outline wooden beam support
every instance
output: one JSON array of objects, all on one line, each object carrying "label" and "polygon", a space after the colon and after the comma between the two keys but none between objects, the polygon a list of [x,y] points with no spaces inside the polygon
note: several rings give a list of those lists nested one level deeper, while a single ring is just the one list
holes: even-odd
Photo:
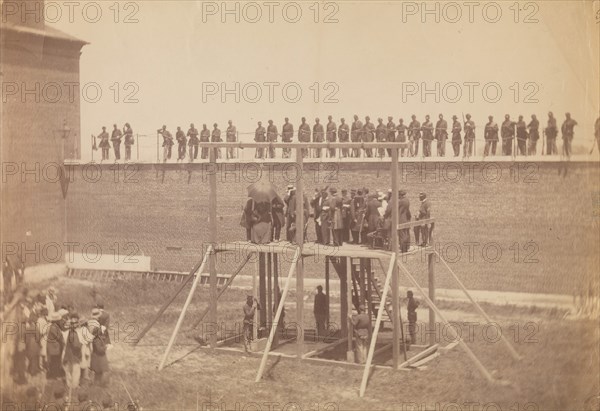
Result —
[{"label": "wooden beam support", "polygon": [[[434,262],[434,254],[432,253],[427,254],[428,260],[428,287],[429,299],[435,304],[435,285]],[[433,345],[436,343],[435,338],[436,334],[435,330],[436,328],[436,314],[431,304],[429,307],[429,345]]]},{"label": "wooden beam support", "polygon": [[[201,276],[197,275],[195,278],[187,298],[181,312],[175,327],[161,361],[158,367],[159,372],[163,368],[174,343],[178,332],[183,322],[187,310],[197,286],[200,280]],[[199,269],[200,273],[204,270],[205,266],[210,259],[214,253],[212,247],[213,246],[209,246],[205,255],[204,256],[203,261]],[[216,333],[213,333],[215,337],[216,339]],[[216,341],[215,344],[216,347]]]},{"label": "wooden beam support", "polygon": [[[211,250],[213,250],[217,243],[218,235],[217,208],[217,166],[216,162],[217,148],[209,149],[209,157],[211,172],[209,175],[209,185],[210,189],[209,198],[209,238]],[[213,252],[209,260],[209,270],[210,276],[209,280],[210,288],[210,310],[209,321],[215,328],[217,324],[217,289],[218,283],[216,265],[216,259]],[[211,348],[215,349],[217,341],[217,333],[211,333],[209,342]]]},{"label": "wooden beam support", "polygon": [[300,249],[298,248],[293,258],[284,287],[281,300],[279,302],[276,314],[273,322],[267,342],[255,381],[258,382],[261,380],[269,353],[271,347],[273,342],[274,336],[277,331],[277,327],[280,316],[281,316],[290,285],[290,281],[292,276],[296,270],[297,266],[297,261],[300,260]]},{"label": "wooden beam support", "polygon": [[422,351],[418,353],[401,364],[399,368],[404,368],[434,353],[438,350],[439,346],[438,344],[435,344]]},{"label": "wooden beam support", "polygon": [[[401,324],[399,318],[400,307],[399,304],[399,274],[396,264],[392,264],[392,298],[393,348],[392,356],[393,360],[393,366],[396,370],[399,365],[399,358],[401,331]],[[392,192],[391,204],[392,210],[392,222],[391,227],[398,227],[398,221],[398,150],[394,148],[392,150],[391,172]],[[394,254],[394,260],[398,260],[398,254],[399,248],[397,232],[390,230],[390,238],[391,250]]]},{"label": "wooden beam support", "polygon": [[322,353],[326,351],[330,350],[347,341],[347,338],[342,338],[338,340],[323,347],[314,350],[307,353],[303,355],[303,359],[309,358]]},{"label": "wooden beam support", "polygon": [[297,258],[295,258],[296,268],[296,327],[298,331],[296,346],[296,354],[298,359],[301,359],[304,352],[304,276],[303,265],[304,231],[305,220],[304,211],[304,188],[303,184],[304,174],[302,149],[305,144],[300,144],[296,149],[296,160],[300,173],[296,181],[296,230]]},{"label": "wooden beam support", "polygon": [[352,275],[351,258],[344,258],[347,287],[346,288],[346,299],[347,309],[346,307],[347,317],[342,320],[347,322],[347,339],[348,343],[347,352],[347,360],[354,362],[353,337],[353,324],[350,318],[352,314],[352,290],[351,283],[350,279]]}]

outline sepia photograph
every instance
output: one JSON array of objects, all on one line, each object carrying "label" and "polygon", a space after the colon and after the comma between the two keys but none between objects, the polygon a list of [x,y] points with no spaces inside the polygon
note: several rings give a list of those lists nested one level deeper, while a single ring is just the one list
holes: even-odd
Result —
[{"label": "sepia photograph", "polygon": [[147,0],[0,0],[0,337],[0,411],[44,410],[69,411],[325,411],[358,410],[429,411],[600,411],[600,0],[337,0],[258,1]]}]

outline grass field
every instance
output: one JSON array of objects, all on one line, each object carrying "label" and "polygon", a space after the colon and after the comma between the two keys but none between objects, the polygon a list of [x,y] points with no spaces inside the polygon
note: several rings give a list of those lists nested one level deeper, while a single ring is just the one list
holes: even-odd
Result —
[{"label": "grass field", "polygon": [[[207,304],[208,289],[198,289],[179,337],[164,370],[158,372],[156,368],[185,297],[181,295],[136,348],[129,343],[175,289],[177,284],[128,281],[93,284],[85,281],[62,278],[57,283],[61,300],[74,305],[82,313],[89,313],[95,298],[101,296],[112,317],[113,328],[120,330],[113,337],[114,347],[108,353],[112,371],[109,386],[89,388],[91,400],[99,402],[108,396],[122,405],[128,401],[122,383],[146,410],[218,409],[223,410],[300,410],[370,409],[383,410],[461,409],[542,410],[584,410],[599,393],[599,339],[597,322],[582,320],[564,320],[560,313],[522,310],[494,307],[491,314],[522,356],[522,361],[513,361],[503,345],[483,336],[484,325],[466,306],[444,307],[444,313],[465,332],[465,323],[479,321],[468,344],[500,383],[492,384],[485,382],[465,354],[458,347],[430,362],[422,369],[408,371],[374,370],[364,399],[357,396],[363,369],[331,365],[316,365],[285,358],[280,360],[270,357],[263,381],[254,383],[260,359],[258,355],[212,353],[199,347],[187,330]],[[224,294],[219,306],[219,321],[229,323],[240,320],[241,307],[248,290],[231,289]],[[19,390],[10,392],[10,387],[3,385],[10,398],[18,398]],[[291,303],[285,318],[291,322],[295,316]],[[310,302],[305,315],[308,324],[312,318]],[[427,310],[419,310],[419,319],[427,319]],[[449,341],[440,335],[442,346]]]}]

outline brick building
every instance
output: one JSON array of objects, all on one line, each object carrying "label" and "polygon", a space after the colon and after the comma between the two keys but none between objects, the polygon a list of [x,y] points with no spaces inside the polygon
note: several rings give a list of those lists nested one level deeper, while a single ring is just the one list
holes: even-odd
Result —
[{"label": "brick building", "polygon": [[79,158],[80,114],[79,66],[81,51],[86,42],[45,25],[43,17],[44,1],[27,0],[18,2],[4,2],[2,6],[0,80],[2,84],[0,154],[2,163],[1,222],[0,232],[3,254],[15,254],[15,246],[28,265],[54,262],[56,253],[50,245],[54,243],[62,246],[66,238],[66,209],[64,192],[68,186],[61,177],[67,174],[62,171],[63,158]]}]

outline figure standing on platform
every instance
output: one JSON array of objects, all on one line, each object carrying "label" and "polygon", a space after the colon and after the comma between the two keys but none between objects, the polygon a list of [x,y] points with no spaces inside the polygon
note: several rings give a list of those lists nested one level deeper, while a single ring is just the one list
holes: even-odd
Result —
[{"label": "figure standing on platform", "polygon": [[437,157],[445,157],[445,151],[446,141],[448,137],[447,129],[448,125],[442,114],[439,114],[439,119],[436,124],[435,133],[435,137],[437,141]]},{"label": "figure standing on platform", "polygon": [[531,120],[527,127],[529,131],[529,146],[528,151],[529,155],[537,155],[537,142],[539,139],[539,122],[535,114],[531,116]]},{"label": "figure standing on platform", "polygon": [[[368,233],[376,232],[379,226],[379,221],[381,216],[379,209],[382,205],[382,204],[378,197],[377,193],[372,193],[368,198],[366,206],[365,218],[367,222],[368,226]],[[365,238],[363,241],[367,240]]]},{"label": "figure standing on platform", "polygon": [[274,242],[279,242],[282,228],[285,224],[285,218],[284,211],[285,205],[283,201],[280,197],[277,196],[272,199],[271,204],[272,220],[273,220],[271,232],[271,237]]},{"label": "figure standing on platform", "polygon": [[[340,121],[341,123],[338,129],[338,138],[340,143],[348,143],[349,141],[349,126],[345,123],[345,119],[341,117]],[[349,155],[349,149],[347,148],[342,148],[341,151],[341,156],[346,159]]]},{"label": "figure standing on platform", "polygon": [[317,287],[317,292],[314,298],[314,305],[313,310],[315,318],[316,323],[317,339],[320,340],[325,337],[328,327],[327,321],[328,315],[328,305],[327,296],[323,292],[323,288],[320,284]]},{"label": "figure standing on platform", "polygon": [[453,118],[452,133],[452,145],[455,158],[460,156],[460,145],[462,144],[462,140],[461,135],[462,127],[456,115],[453,115],[452,120]]},{"label": "figure standing on platform", "polygon": [[[399,122],[397,128],[397,133],[396,139],[395,141],[399,143],[403,143],[403,145],[400,149],[400,157],[404,157],[406,149],[404,145],[405,144],[407,143],[407,139],[408,127],[404,124],[403,119],[404,118],[399,118]],[[410,156],[410,147],[409,145],[408,155]]]},{"label": "figure standing on platform", "polygon": [[[324,142],[324,129],[322,125],[319,118],[315,118],[315,124],[313,127],[313,142],[316,143],[320,143]],[[314,149],[314,154],[315,158],[321,158],[322,150],[320,147]]]},{"label": "figure standing on platform", "polygon": [[[319,219],[320,219],[321,235],[323,245],[329,245],[332,239],[331,233],[332,225],[332,211],[334,207],[333,201],[333,194],[329,195],[325,190],[322,194],[323,200],[321,211]],[[330,193],[332,192],[330,189]]]},{"label": "figure standing on platform", "polygon": [[506,114],[505,119],[501,126],[502,150],[502,154],[505,156],[512,156],[513,152],[513,141],[515,134],[515,123],[510,119],[510,115]]},{"label": "figure standing on platform", "polygon": [[[359,119],[358,115],[354,115],[354,121],[351,127],[351,140],[354,144],[362,141],[363,124]],[[351,157],[357,158],[360,157],[360,148],[352,148],[351,153]]]},{"label": "figure standing on platform", "polygon": [[429,115],[426,115],[425,122],[423,122],[421,127],[423,143],[423,153],[424,157],[431,157],[431,145],[434,138],[433,134],[434,128]]},{"label": "figure standing on platform", "polygon": [[252,219],[251,242],[258,244],[266,244],[271,242],[271,228],[272,224],[271,203],[270,201],[255,202],[255,204]]},{"label": "figure standing on platform", "polygon": [[408,298],[407,307],[408,327],[410,342],[412,344],[416,344],[416,329],[417,315],[416,310],[419,306],[419,302],[414,299],[412,290],[407,290],[407,300]]},{"label": "figure standing on platform", "polygon": [[[419,196],[421,203],[418,216],[418,221],[426,220],[431,218],[431,206],[429,201],[425,193],[421,192]],[[420,245],[423,247],[433,244],[433,239],[432,234],[434,227],[434,223],[427,224],[420,225],[420,230],[422,243]]]},{"label": "figure standing on platform", "polygon": [[[200,142],[209,142],[211,134],[209,129],[208,129],[206,124],[203,124],[203,128],[200,133]],[[207,147],[202,147],[201,150],[201,159],[207,159],[209,156],[209,148]]]},{"label": "figure standing on platform", "polygon": [[96,137],[101,139],[100,140],[99,146],[102,150],[102,160],[100,161],[108,160],[109,158],[109,148],[110,150],[109,136],[107,132],[106,131],[106,127],[102,127],[102,132]]},{"label": "figure standing on platform", "polygon": [[[222,142],[221,133],[217,123],[214,123],[214,128],[211,134],[211,142],[215,143],[219,143]],[[221,158],[221,148],[215,148],[216,156],[217,160]]]},{"label": "figure standing on platform", "polygon": [[415,157],[418,156],[419,150],[419,140],[421,137],[421,126],[420,122],[416,120],[416,115],[411,115],[412,120],[409,126],[409,137],[412,142],[410,146],[410,155]]},{"label": "figure standing on platform", "polygon": [[358,310],[358,314],[348,316],[353,326],[355,348],[356,362],[360,364],[365,364],[369,342],[369,336],[371,333],[371,321],[365,309],[365,305],[361,303]]},{"label": "figure standing on platform", "polygon": [[191,123],[187,135],[189,138],[188,144],[189,146],[189,157],[191,163],[197,158],[198,153],[199,137],[198,139],[199,132],[195,127],[193,123]]},{"label": "figure standing on platform", "polygon": [[157,130],[158,134],[162,135],[163,139],[163,145],[162,143],[163,151],[163,162],[165,162],[171,158],[171,152],[173,144],[174,144],[172,135],[171,134],[166,128],[166,124],[165,126],[164,124],[162,128]]},{"label": "figure standing on platform", "polygon": [[[292,124],[288,122],[290,120],[286,117],[284,121],[285,121],[283,126],[282,127],[282,142],[285,143],[292,143],[294,129]],[[282,157],[285,158],[290,158],[291,154],[291,149],[289,148],[283,148],[282,153]]]},{"label": "figure standing on platform", "polygon": [[177,128],[176,135],[175,137],[178,144],[178,155],[177,162],[184,161],[185,159],[186,153],[186,149],[187,141],[186,136],[184,132],[179,125]]},{"label": "figure standing on platform", "polygon": [[[301,120],[301,124],[299,127],[298,137],[298,141],[302,143],[310,143],[311,137],[311,131],[310,127],[306,122],[306,118],[302,116]],[[306,148],[301,148],[302,158],[307,158],[309,154],[309,150]]]},{"label": "figure standing on platform", "polygon": [[[341,196],[342,202],[342,226],[343,224],[341,239],[342,243],[350,243],[350,227],[351,217],[350,212],[352,197],[348,195],[347,189],[342,189],[341,193],[342,197]],[[353,190],[355,195],[356,191]]]},{"label": "figure standing on platform", "polygon": [[[391,143],[395,142],[396,138],[396,126],[394,122],[393,123],[393,118],[392,116],[388,116],[388,122],[386,126],[387,130],[386,137],[386,141]],[[392,149],[388,147],[387,151],[388,157],[392,157]]]},{"label": "figure standing on platform", "polygon": [[133,131],[129,123],[125,123],[123,132],[124,134],[125,156],[125,161],[130,161],[131,159],[131,148],[134,143]]},{"label": "figure standing on platform", "polygon": [[[378,118],[378,124],[376,128],[376,141],[379,143],[385,143],[387,139],[387,131],[388,133],[387,127],[383,124],[383,120],[382,118]],[[385,157],[386,151],[384,148],[379,148],[378,147],[377,152],[378,157],[383,158]]]},{"label": "figure standing on platform", "polygon": [[[328,115],[328,122],[326,126],[326,141],[330,144],[336,145],[337,137],[337,127],[335,123],[332,119],[332,115]],[[336,148],[328,148],[328,158],[336,158]]]},{"label": "figure standing on platform", "polygon": [[352,200],[350,209],[351,221],[352,243],[357,244],[366,240],[366,235],[362,234],[361,236],[361,232],[364,232],[366,207],[366,202],[363,196],[363,190],[358,188],[356,196]]},{"label": "figure standing on platform", "polygon": [[471,157],[474,153],[475,129],[475,123],[471,119],[471,114],[466,114],[466,120],[464,124],[465,138],[463,149],[463,156],[466,158]]},{"label": "figure standing on platform", "polygon": [[545,130],[546,142],[546,155],[553,155],[558,154],[556,139],[558,134],[558,130],[556,118],[554,117],[552,112],[548,112],[548,119],[547,126]]},{"label": "figure standing on platform", "polygon": [[321,226],[321,217],[322,209],[324,205],[326,197],[326,192],[316,189],[312,200],[311,201],[311,206],[313,209],[313,217],[315,225],[316,243],[323,244],[323,240]]},{"label": "figure standing on platform", "polygon": [[[260,305],[257,299],[247,295],[247,299],[245,304],[243,307],[243,315],[244,313],[243,322],[244,348],[247,353],[249,352],[249,348],[253,340],[254,326],[254,319],[256,310],[260,310]],[[252,305],[255,301],[256,306]]]},{"label": "figure standing on platform", "polygon": [[[375,126],[370,121],[370,117],[366,115],[365,119],[365,123],[363,128],[362,139],[363,142],[370,143],[374,141],[375,135]],[[365,151],[366,157],[369,158],[373,157],[373,148],[366,148]]]},{"label": "figure standing on platform", "polygon": [[[273,124],[273,120],[268,120],[267,133],[267,141],[270,143],[275,143],[277,142],[278,132],[277,127]],[[276,151],[274,147],[270,146],[268,149],[267,157],[270,158],[275,158],[275,153]]]},{"label": "figure standing on platform", "polygon": [[343,211],[343,206],[344,202],[342,197],[337,194],[337,188],[330,188],[331,198],[330,221],[331,227],[333,246],[341,246],[343,243],[343,232],[344,228]]},{"label": "figure standing on platform", "polygon": [[[229,143],[235,143],[237,140],[237,132],[236,127],[232,124],[232,120],[228,120],[228,126],[226,130],[226,142]],[[235,157],[235,148],[233,147],[228,147],[226,150],[226,158],[229,159],[234,159]]]},{"label": "figure standing on platform", "polygon": [[499,129],[497,124],[493,120],[493,116],[489,115],[488,118],[489,122],[485,125],[484,134],[485,143],[486,141],[484,152],[484,157],[489,155],[496,156],[496,151],[498,140],[498,133]]},{"label": "figure standing on platform", "polygon": [[[412,218],[410,211],[410,203],[406,195],[406,190],[398,190],[398,224],[401,224],[410,222]],[[388,236],[391,240],[391,236],[394,231],[398,231],[398,236],[400,252],[404,253],[409,251],[410,245],[410,230],[408,229],[395,230],[389,222],[390,231]],[[384,217],[387,219],[391,220],[392,216],[392,201],[390,200],[387,205]]]},{"label": "figure standing on platform", "polygon": [[[266,131],[264,127],[263,128],[262,123],[260,120],[257,124],[258,126],[256,130],[255,129],[255,134],[254,141],[258,143],[264,143],[266,139]],[[255,158],[260,159],[264,159],[264,148],[262,147],[257,147],[255,153]]]},{"label": "figure standing on platform", "polygon": [[116,124],[114,124],[112,133],[111,138],[112,143],[115,156],[115,161],[120,160],[120,149],[122,134],[121,130],[118,128]]},{"label": "figure standing on platform", "polygon": [[562,136],[563,142],[563,153],[566,157],[570,157],[572,153],[572,142],[574,135],[574,128],[578,123],[573,119],[571,117],[570,113],[566,113],[566,118],[564,122],[561,127]]},{"label": "figure standing on platform", "polygon": [[527,155],[527,141],[529,137],[527,130],[527,125],[523,119],[523,115],[519,115],[518,120],[516,124],[516,133],[518,152],[517,154],[523,156]]}]

